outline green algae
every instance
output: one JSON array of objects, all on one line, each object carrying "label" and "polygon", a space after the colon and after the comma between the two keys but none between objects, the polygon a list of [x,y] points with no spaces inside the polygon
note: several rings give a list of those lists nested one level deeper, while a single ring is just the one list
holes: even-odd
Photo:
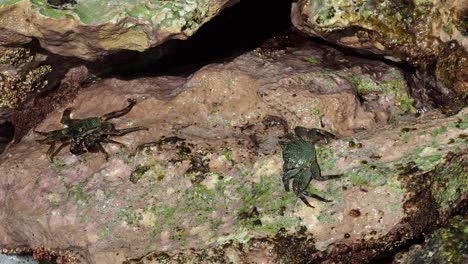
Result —
[{"label": "green algae", "polygon": [[386,185],[388,181],[393,174],[392,170],[388,167],[378,166],[371,164],[364,164],[357,168],[353,169],[349,172],[345,173],[350,176],[349,177],[350,182],[355,186],[367,185],[372,187],[376,187]]},{"label": "green algae", "polygon": [[[206,226],[211,233],[206,235],[213,238],[218,232],[225,233],[219,228],[229,222],[233,222],[229,236],[221,235],[217,242],[222,244],[230,240],[241,240],[248,239],[252,236],[251,232],[259,232],[265,235],[273,235],[285,228],[290,229],[300,225],[300,218],[291,216],[294,205],[297,199],[293,193],[285,193],[280,177],[271,177],[263,176],[259,178],[259,182],[245,181],[245,177],[250,173],[242,164],[237,164],[238,174],[233,177],[217,173],[208,173],[204,182],[194,183],[189,187],[174,191],[167,195],[157,198],[153,204],[137,213],[129,207],[119,209],[115,221],[124,220],[129,226],[142,221],[142,215],[148,213],[152,214],[151,226],[154,235],[158,235],[165,230],[171,233],[170,239],[184,246],[191,237],[190,231],[181,225],[183,219],[189,219],[194,226]],[[245,212],[250,212],[253,208],[257,208],[259,214],[251,219],[245,220],[237,217]],[[143,169],[137,171],[140,177],[148,173],[145,167],[156,162],[144,157],[145,162],[140,164]],[[161,192],[160,187],[155,185],[152,192]],[[170,181],[177,180],[168,177],[163,181]],[[114,225],[108,224],[113,231]]]},{"label": "green algae", "polygon": [[91,196],[90,195],[90,194],[84,191],[83,188],[84,187],[82,183],[80,183],[70,190],[70,195],[74,198],[74,202],[76,203],[83,202],[87,202]]},{"label": "green algae", "polygon": [[0,5],[12,5],[17,3],[23,0],[0,0]]},{"label": "green algae", "polygon": [[122,220],[124,221],[130,226],[135,224],[142,219],[141,215],[140,215],[136,212],[135,211],[131,205],[129,205],[118,209],[117,213],[116,214],[116,219],[118,220]]},{"label": "green algae", "polygon": [[442,126],[440,127],[439,127],[433,130],[430,134],[432,137],[435,137],[439,135],[440,134],[447,132],[447,128],[446,126]]},{"label": "green algae", "polygon": [[309,63],[313,65],[317,64],[319,62],[316,58],[312,57],[306,57],[304,60]]},{"label": "green algae", "polygon": [[375,78],[368,74],[361,74],[357,76],[353,74],[349,73],[347,77],[356,87],[358,94],[366,94],[370,92],[380,92],[386,94],[392,94],[395,98],[397,107],[404,113],[416,113],[416,110],[413,105],[414,101],[408,94],[406,87],[406,82],[402,73],[396,69],[390,68],[384,73],[384,77],[380,80],[375,80]]},{"label": "green algae", "polygon": [[236,232],[230,234],[226,236],[221,236],[216,240],[217,244],[222,245],[227,243],[231,243],[232,241],[236,241],[243,244],[247,242],[253,237],[248,230],[244,229],[241,229]]},{"label": "green algae", "polygon": [[334,201],[341,202],[344,200],[342,194],[342,184],[337,184],[332,182],[328,182],[326,186],[327,194],[329,194]]},{"label": "green algae", "polygon": [[410,139],[411,135],[409,132],[400,132],[400,140],[405,143],[408,143]]},{"label": "green algae", "polygon": [[318,24],[325,24],[325,23],[330,21],[335,15],[336,14],[336,10],[332,3],[328,1],[324,1],[322,0],[318,6],[319,6],[319,9],[315,17],[315,22]]},{"label": "green algae", "polygon": [[316,71],[303,73],[299,73],[294,76],[294,78],[296,78],[305,86],[309,86],[308,83],[312,83],[319,82],[323,88],[327,88],[330,89],[334,88],[336,84],[335,82],[336,78],[339,78],[338,74],[335,72],[331,70],[325,69],[320,69],[320,71]]},{"label": "green algae", "polygon": [[129,180],[134,184],[138,182],[140,178],[142,178],[145,173],[152,168],[150,166],[138,165],[135,169],[130,175]]},{"label": "green algae", "polygon": [[443,152],[439,151],[434,144],[436,142],[431,142],[423,146],[419,147],[415,149],[412,153],[406,156],[400,161],[395,164],[407,164],[411,163],[423,171],[429,171],[433,169],[442,161],[443,157]]},{"label": "green algae", "polygon": [[468,115],[464,115],[463,118],[464,119],[459,119],[458,121],[454,121],[449,123],[448,126],[449,127],[461,129],[463,130],[468,128]]},{"label": "green algae", "polygon": [[317,218],[318,221],[325,224],[336,224],[340,222],[337,216],[329,213],[321,213]]},{"label": "green algae", "polygon": [[63,158],[59,157],[55,157],[54,162],[49,165],[49,167],[54,173],[58,174],[62,172],[66,167],[67,169],[67,165],[64,161]]},{"label": "green algae", "polygon": [[[209,1],[205,0],[154,1],[132,0],[121,0],[109,1],[95,0],[79,1],[73,8],[67,9],[56,9],[49,6],[46,0],[32,0],[32,9],[47,17],[55,19],[74,18],[78,19],[85,24],[98,24],[113,23],[126,17],[130,17],[136,20],[145,22],[151,25],[154,29],[171,28],[176,28],[182,31],[191,32],[197,29],[204,21],[206,16],[210,15],[209,8]],[[0,5],[11,5],[19,2],[22,0],[2,0]]]},{"label": "green algae", "polygon": [[63,12],[59,10],[47,8],[41,8],[43,9],[39,9],[39,13],[45,16],[56,19],[62,19],[66,17],[66,14]]},{"label": "green algae", "polygon": [[453,159],[443,166],[438,167],[438,168],[434,173],[434,181],[438,183],[433,187],[434,191],[434,198],[438,205],[443,209],[447,209],[451,207],[462,195],[468,193],[468,171],[467,169],[468,165],[466,159],[461,158],[457,159]]},{"label": "green algae", "polygon": [[227,147],[223,149],[222,155],[229,161],[233,160],[232,159],[232,149],[228,147]]},{"label": "green algae", "polygon": [[145,177],[149,179],[150,181],[153,180],[159,181],[163,179],[166,174],[166,171],[157,160],[153,160],[145,158],[135,167],[135,168],[130,175],[129,178],[130,181],[135,184],[142,178]]},{"label": "green algae", "polygon": [[316,148],[317,161],[322,170],[330,171],[334,169],[337,161],[345,152],[345,150],[335,151],[328,147],[322,146],[315,146]]}]

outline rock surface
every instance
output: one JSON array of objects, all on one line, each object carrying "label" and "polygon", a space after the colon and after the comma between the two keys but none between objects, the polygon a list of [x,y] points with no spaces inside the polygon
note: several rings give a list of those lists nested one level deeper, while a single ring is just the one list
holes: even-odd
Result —
[{"label": "rock surface", "polygon": [[428,70],[436,76],[434,86],[442,93],[447,94],[443,87],[451,89],[462,98],[466,98],[468,90],[468,35],[466,20],[468,3],[466,0],[454,1],[412,1],[408,2],[396,0],[376,1],[341,1],[331,0],[313,1],[301,0],[293,3],[292,14],[292,21],[297,28],[313,36],[318,36],[347,47],[385,56],[389,59],[397,61],[407,61],[421,69]]},{"label": "rock surface", "polygon": [[[160,1],[156,0],[146,1],[141,0],[135,1],[118,0],[114,1],[103,1],[99,0],[87,1],[78,0],[75,5],[67,5],[60,9],[48,5],[46,0],[0,0],[0,27],[2,31],[0,42],[7,45],[23,43],[27,41],[26,37],[37,38],[43,47],[54,53],[66,56],[72,56],[90,60],[121,50],[131,50],[142,51],[161,44],[169,39],[185,39],[195,33],[199,27],[216,15],[224,8],[237,2],[237,0],[194,0]],[[51,1],[55,2],[70,2],[68,1]]]},{"label": "rock surface", "polygon": [[[51,164],[46,159],[47,146],[35,142],[40,136],[30,133],[1,156],[0,164],[0,248],[31,247],[38,257],[61,256],[58,252],[69,250],[77,262],[102,263],[140,262],[151,263],[166,260],[183,263],[232,261],[236,263],[327,261],[366,261],[421,234],[438,220],[444,220],[467,196],[466,134],[468,130],[467,109],[452,117],[444,117],[434,111],[417,120],[400,71],[382,63],[361,60],[357,62],[333,50],[305,48],[298,49],[258,49],[226,63],[209,65],[188,77],[162,76],[132,80],[106,79],[80,91],[72,104],[75,118],[97,116],[122,108],[126,98],[135,98],[139,102],[129,114],[113,121],[118,128],[145,126],[150,130],[132,133],[117,139],[131,148],[126,150],[110,144],[105,147],[112,154],[108,162],[101,154],[71,155],[66,147]],[[318,158],[323,174],[343,173],[342,179],[325,182],[311,181],[310,191],[333,200],[330,204],[309,199],[314,208],[307,207],[291,193],[285,193],[281,180],[282,159],[278,139],[286,133],[278,126],[269,127],[263,122],[270,114],[285,119],[289,130],[296,126],[321,127],[336,134],[341,139],[317,147]],[[51,113],[35,130],[41,131],[59,129],[63,108]],[[137,145],[158,140],[164,137],[176,136],[185,140],[172,143],[168,140],[137,151]],[[359,254],[350,256],[351,247]],[[420,214],[433,216],[423,219]]]},{"label": "rock surface", "polygon": [[[52,67],[43,63],[46,60],[47,56],[42,54],[31,54],[30,49],[20,48],[8,48],[0,47],[0,108],[15,108],[25,101],[27,97],[34,93],[39,91],[46,86],[47,82],[46,77],[52,71]],[[0,116],[0,120],[3,119],[1,114]]]},{"label": "rock surface", "polygon": [[398,254],[395,258],[395,263],[465,263],[468,259],[467,253],[468,247],[468,219],[459,215],[451,219],[447,226],[437,230],[427,239],[423,245],[413,245],[407,252]]}]

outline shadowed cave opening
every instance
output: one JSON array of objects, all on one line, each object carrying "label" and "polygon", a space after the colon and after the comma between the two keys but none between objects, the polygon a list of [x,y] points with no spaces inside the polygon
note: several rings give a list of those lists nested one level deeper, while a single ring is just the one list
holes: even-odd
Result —
[{"label": "shadowed cave opening", "polygon": [[15,128],[12,122],[8,121],[7,121],[0,124],[0,155],[4,151],[9,143],[13,140],[15,132]]},{"label": "shadowed cave opening", "polygon": [[[291,0],[279,0],[275,1],[265,0],[242,0],[232,6],[227,8],[200,28],[194,35],[185,40],[170,40],[159,46],[143,52],[125,51],[109,56],[102,62],[107,65],[119,65],[109,70],[111,75],[116,74],[125,79],[129,79],[159,75],[189,75],[205,65],[213,63],[221,63],[226,62],[244,53],[260,46],[262,42],[286,31],[292,27],[290,16]],[[107,76],[106,69],[102,73]]]}]

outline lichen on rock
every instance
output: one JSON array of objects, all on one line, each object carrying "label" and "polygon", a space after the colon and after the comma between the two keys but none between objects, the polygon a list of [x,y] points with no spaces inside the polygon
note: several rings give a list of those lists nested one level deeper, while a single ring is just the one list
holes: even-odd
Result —
[{"label": "lichen on rock", "polygon": [[[3,48],[0,51],[0,107],[16,108],[18,106],[30,95],[34,92],[38,92],[47,85],[47,75],[52,71],[52,67],[49,65],[37,65],[38,56],[31,55],[29,50],[22,48]],[[40,57],[39,61],[43,59]]]}]

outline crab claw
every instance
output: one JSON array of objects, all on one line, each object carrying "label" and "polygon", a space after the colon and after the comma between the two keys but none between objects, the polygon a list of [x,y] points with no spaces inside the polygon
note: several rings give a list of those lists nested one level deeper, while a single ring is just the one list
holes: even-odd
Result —
[{"label": "crab claw", "polygon": [[128,98],[127,101],[128,103],[132,105],[136,104],[137,100],[136,102],[136,99],[132,98]]}]

